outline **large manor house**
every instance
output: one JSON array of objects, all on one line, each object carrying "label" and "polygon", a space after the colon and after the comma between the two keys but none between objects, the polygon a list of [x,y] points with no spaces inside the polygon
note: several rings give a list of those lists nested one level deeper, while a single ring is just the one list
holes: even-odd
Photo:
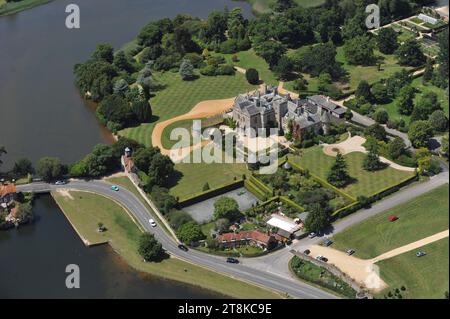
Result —
[{"label": "large manor house", "polygon": [[289,94],[285,96],[279,94],[277,88],[265,86],[263,93],[259,90],[252,94],[241,94],[235,100],[233,107],[233,118],[236,122],[237,127],[244,132],[252,135],[257,134],[259,129],[277,128],[285,132],[289,131],[289,126],[291,126],[293,136],[301,136],[308,131],[309,132],[328,134],[330,123],[337,123],[343,121],[345,110],[341,107],[330,101],[328,97],[318,95],[310,96],[305,99],[292,99]]}]

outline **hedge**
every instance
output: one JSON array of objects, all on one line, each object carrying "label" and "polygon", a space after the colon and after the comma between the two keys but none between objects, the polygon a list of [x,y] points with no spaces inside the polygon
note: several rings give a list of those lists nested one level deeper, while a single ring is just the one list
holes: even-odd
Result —
[{"label": "hedge", "polygon": [[253,183],[247,179],[247,180],[244,181],[244,184],[245,188],[258,198],[259,200],[266,201],[269,196],[265,193],[257,186]]},{"label": "hedge", "polygon": [[260,188],[262,192],[272,195],[273,194],[273,190],[268,186],[262,182],[254,176],[252,175],[249,179],[250,182],[254,184],[259,188]]},{"label": "hedge", "polygon": [[283,196],[280,196],[279,199],[286,204],[293,207],[299,211],[299,212],[303,212],[306,210],[303,207],[298,204],[287,197]]},{"label": "hedge", "polygon": [[231,182],[233,183],[226,184],[217,188],[210,190],[205,191],[192,196],[179,202],[178,201],[178,206],[181,208],[192,205],[197,203],[228,192],[237,189],[245,185],[243,178],[239,180]]}]

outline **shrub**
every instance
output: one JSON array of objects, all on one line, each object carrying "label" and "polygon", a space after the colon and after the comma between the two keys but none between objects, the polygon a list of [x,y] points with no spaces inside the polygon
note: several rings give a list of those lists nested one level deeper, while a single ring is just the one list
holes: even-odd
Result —
[{"label": "shrub", "polygon": [[246,78],[249,84],[255,85],[259,84],[259,74],[257,70],[252,68],[251,68],[246,71]]}]

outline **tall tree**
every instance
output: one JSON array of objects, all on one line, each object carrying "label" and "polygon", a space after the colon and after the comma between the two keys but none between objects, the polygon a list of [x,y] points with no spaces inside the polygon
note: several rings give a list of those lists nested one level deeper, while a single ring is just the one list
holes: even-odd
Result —
[{"label": "tall tree", "polygon": [[376,140],[372,139],[368,139],[366,149],[367,147],[368,152],[365,157],[363,163],[363,169],[369,171],[374,171],[378,170],[383,167],[379,157],[379,148]]},{"label": "tall tree", "polygon": [[51,181],[59,178],[62,177],[63,171],[63,167],[59,159],[58,158],[50,157],[45,157],[40,159],[38,163],[37,170],[38,175],[42,177],[43,180],[47,181]]},{"label": "tall tree", "polygon": [[399,64],[403,65],[416,67],[425,64],[426,58],[422,51],[419,43],[414,39],[409,39],[402,44],[396,51],[396,55],[399,62]]},{"label": "tall tree", "polygon": [[147,233],[143,233],[139,239],[139,242],[138,251],[141,256],[146,261],[159,261],[164,254],[164,251],[161,244],[155,238],[153,234]]},{"label": "tall tree", "polygon": [[396,31],[390,27],[385,27],[387,28],[381,28],[378,33],[377,42],[378,47],[379,51],[383,53],[384,54],[393,54],[398,47],[398,35]]},{"label": "tall tree", "polygon": [[403,87],[400,91],[399,95],[396,102],[397,109],[399,113],[405,115],[409,115],[412,113],[414,106],[415,88],[410,85]]},{"label": "tall tree", "polygon": [[336,159],[329,172],[327,178],[328,182],[337,187],[342,187],[346,185],[350,180],[350,177],[347,170],[347,165],[345,159],[341,153],[337,153]]},{"label": "tall tree", "polygon": [[330,226],[331,222],[330,214],[329,214],[328,210],[323,208],[320,204],[313,204],[308,207],[310,211],[305,220],[305,227],[308,232],[314,232],[319,233],[329,226]]}]

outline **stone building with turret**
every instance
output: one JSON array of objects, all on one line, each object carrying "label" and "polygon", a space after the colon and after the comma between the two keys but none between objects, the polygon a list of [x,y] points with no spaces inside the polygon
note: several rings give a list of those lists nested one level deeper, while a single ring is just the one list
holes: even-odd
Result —
[{"label": "stone building with turret", "polygon": [[330,101],[328,97],[317,95],[308,97],[305,99],[293,99],[289,95],[280,95],[275,87],[268,87],[266,86],[262,92],[258,91],[252,94],[242,94],[237,97],[233,106],[233,118],[236,122],[237,128],[248,135],[248,129],[252,129],[257,133],[259,129],[277,128],[281,131],[287,132],[292,129],[293,137],[300,137],[308,131],[316,133],[323,132],[325,135],[329,133],[330,124],[344,121],[345,110],[341,107]]}]

